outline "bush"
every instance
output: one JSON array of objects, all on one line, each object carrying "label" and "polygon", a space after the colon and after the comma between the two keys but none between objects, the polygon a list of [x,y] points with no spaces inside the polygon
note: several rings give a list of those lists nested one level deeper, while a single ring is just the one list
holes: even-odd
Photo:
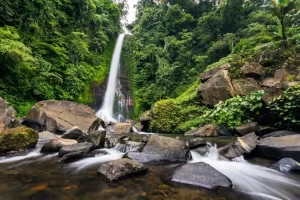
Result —
[{"label": "bush", "polygon": [[268,107],[270,110],[271,116],[274,121],[276,126],[287,129],[292,130],[292,129],[296,130],[300,130],[300,85],[295,85],[286,90],[283,94],[278,97],[274,99],[269,103]]}]

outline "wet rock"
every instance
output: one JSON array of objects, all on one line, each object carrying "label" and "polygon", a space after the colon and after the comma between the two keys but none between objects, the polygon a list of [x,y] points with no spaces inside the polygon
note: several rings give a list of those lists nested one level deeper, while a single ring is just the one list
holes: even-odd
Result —
[{"label": "wet rock", "polygon": [[39,134],[39,139],[44,141],[48,141],[52,139],[58,138],[59,137],[55,134],[48,131],[45,131],[37,133]]},{"label": "wet rock", "polygon": [[211,124],[206,124],[208,125],[204,125],[204,126],[199,128],[193,129],[189,131],[184,134],[186,136],[205,137],[214,137],[218,136],[217,125]]},{"label": "wet rock", "polygon": [[202,102],[206,105],[213,106],[217,104],[221,101],[224,101],[234,96],[234,89],[231,83],[231,79],[227,70],[221,70],[217,73],[202,85],[199,91],[199,93],[202,99]]},{"label": "wet rock", "polygon": [[40,131],[45,130],[55,133],[63,133],[75,126],[79,127],[83,132],[87,132],[94,123],[96,121],[98,121],[98,117],[95,114],[94,110],[87,106],[73,102],[67,101],[48,100],[46,101],[42,101],[36,104],[25,118],[22,124],[26,124],[28,126],[35,125]]},{"label": "wet rock", "polygon": [[79,128],[75,126],[75,127],[72,128],[62,135],[62,138],[67,139],[73,139],[78,140],[80,138],[84,137],[85,135],[80,128]]},{"label": "wet rock", "polygon": [[116,181],[121,179],[125,179],[133,176],[146,174],[148,170],[148,168],[144,167],[144,165],[135,161],[128,159],[124,158],[126,159],[121,159],[117,160],[107,163],[102,164],[99,168],[98,170],[98,174],[102,175],[110,182]]},{"label": "wet rock", "polygon": [[232,136],[235,135],[224,126],[217,126],[217,131],[219,136]]},{"label": "wet rock", "polygon": [[244,79],[236,79],[232,81],[232,83],[234,90],[235,95],[244,96],[251,94],[253,92],[255,92],[261,90],[261,88],[257,82],[252,78],[248,78]]},{"label": "wet rock", "polygon": [[142,142],[128,141],[126,143],[127,147],[128,145],[129,151],[142,151],[143,147],[144,149],[145,143]]},{"label": "wet rock", "polygon": [[101,130],[97,131],[93,131],[89,133],[90,140],[94,145],[97,148],[104,148],[105,144],[106,132],[105,130]]},{"label": "wet rock", "polygon": [[149,136],[145,136],[142,138],[142,142],[147,143],[149,139]]},{"label": "wet rock", "polygon": [[263,136],[263,138],[270,137],[278,137],[292,135],[300,135],[300,133],[298,132],[290,131],[286,130],[282,130],[280,131],[275,131],[270,133]]},{"label": "wet rock", "polygon": [[17,114],[15,110],[10,106],[9,106],[8,102],[4,100],[4,99],[0,97],[0,133],[6,128],[14,128],[20,126],[21,124],[20,120],[17,118],[16,117]]},{"label": "wet rock", "polygon": [[280,160],[271,166],[270,168],[274,169],[281,172],[295,172],[299,173],[300,171],[300,164],[296,161],[291,158],[284,158]]},{"label": "wet rock", "polygon": [[59,157],[61,157],[67,154],[71,153],[80,152],[87,153],[93,150],[94,148],[94,147],[93,143],[85,142],[84,143],[80,143],[66,146],[63,146],[59,151]]},{"label": "wet rock", "polygon": [[171,178],[172,181],[191,185],[196,186],[202,187],[210,189],[214,189],[222,187],[223,188],[230,188],[232,187],[232,183],[230,179],[206,163],[201,162],[199,163],[191,163],[183,165],[177,168],[174,172]]},{"label": "wet rock", "polygon": [[70,139],[56,138],[49,141],[50,142],[45,143],[41,150],[41,153],[49,153],[58,152],[62,147],[71,145],[79,143],[76,140]]},{"label": "wet rock", "polygon": [[114,133],[117,134],[128,134],[133,132],[132,127],[132,125],[128,123],[118,123],[114,125]]},{"label": "wet rock", "polygon": [[141,132],[143,128],[143,126],[141,122],[139,122],[133,125],[133,127],[138,131],[136,132]]},{"label": "wet rock", "polygon": [[112,148],[116,146],[119,142],[119,139],[115,137],[107,135],[105,139],[105,148]]},{"label": "wet rock", "polygon": [[200,78],[201,82],[205,82],[206,81],[216,74],[218,71],[222,70],[226,70],[232,67],[231,66],[231,65],[227,63],[226,64],[220,65],[221,66],[215,68],[202,73],[200,76]]},{"label": "wet rock", "polygon": [[255,153],[260,156],[277,159],[280,159],[288,157],[294,159],[298,161],[300,161],[300,136],[299,134],[297,135],[290,135],[278,137],[267,137],[260,140],[255,150]]},{"label": "wet rock", "polygon": [[192,139],[187,141],[187,145],[189,148],[190,149],[194,149],[200,147],[206,146],[208,144],[200,138],[194,138],[196,139]]},{"label": "wet rock", "polygon": [[278,131],[278,129],[273,127],[266,127],[264,128],[263,128],[256,132],[257,135],[261,137],[276,131]]},{"label": "wet rock", "polygon": [[68,162],[84,158],[85,157],[85,153],[83,152],[71,152],[73,153],[69,153],[63,156],[59,161],[60,162]]},{"label": "wet rock", "polygon": [[241,68],[241,72],[246,76],[251,77],[257,79],[259,79],[263,74],[263,68],[259,63],[253,62],[252,63],[245,65]]},{"label": "wet rock", "polygon": [[127,157],[143,162],[167,161],[186,161],[188,154],[188,149],[184,141],[179,140],[167,137],[155,135],[151,135],[151,136],[148,142],[145,147],[144,146],[143,152],[128,152]]},{"label": "wet rock", "polygon": [[237,127],[235,129],[239,134],[243,136],[244,135],[254,132],[258,131],[260,128],[258,124],[259,123],[253,122],[252,123],[248,123]]},{"label": "wet rock", "polygon": [[257,137],[255,133],[251,133],[239,138],[237,138],[237,140],[235,142],[220,148],[219,150],[219,154],[225,157],[225,158],[232,159],[240,156],[245,154],[246,153],[250,153],[256,146],[258,142],[258,135]]},{"label": "wet rock", "polygon": [[33,148],[37,144],[39,137],[38,132],[30,128],[24,127],[25,126],[20,126],[16,128],[8,128],[1,132],[0,135],[0,153],[5,153],[5,152],[17,150],[22,149]]}]

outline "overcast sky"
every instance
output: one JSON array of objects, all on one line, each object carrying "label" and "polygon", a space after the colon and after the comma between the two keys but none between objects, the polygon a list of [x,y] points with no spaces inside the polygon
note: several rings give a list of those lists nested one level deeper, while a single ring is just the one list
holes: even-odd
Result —
[{"label": "overcast sky", "polygon": [[128,0],[128,2],[129,8],[127,17],[128,23],[132,23],[135,19],[135,18],[136,8],[135,10],[134,5],[136,5],[138,1],[139,0]]}]

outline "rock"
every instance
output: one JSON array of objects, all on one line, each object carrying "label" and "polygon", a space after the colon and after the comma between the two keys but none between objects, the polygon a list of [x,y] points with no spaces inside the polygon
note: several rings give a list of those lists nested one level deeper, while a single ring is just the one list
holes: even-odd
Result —
[{"label": "rock", "polygon": [[300,161],[300,136],[299,134],[297,135],[290,135],[278,137],[267,137],[260,140],[255,150],[257,155],[269,158],[280,159],[288,157],[294,159],[298,161]]},{"label": "rock", "polygon": [[252,78],[247,78],[245,79],[236,79],[232,81],[232,84],[234,89],[234,93],[235,95],[244,96],[251,94],[253,92],[255,92],[261,90],[261,88],[257,82]]},{"label": "rock", "polygon": [[128,152],[127,157],[137,160],[141,162],[145,162],[166,161],[186,161],[188,154],[188,149],[184,141],[179,140],[167,137],[155,135],[151,135],[151,136],[148,142],[141,153],[139,152]]},{"label": "rock", "polygon": [[263,128],[256,132],[256,136],[257,135],[261,137],[273,132],[278,131],[278,129],[273,127],[267,127]]},{"label": "rock", "polygon": [[67,101],[48,100],[46,101],[42,101],[36,104],[25,118],[23,122],[27,127],[32,125],[37,126],[38,131],[46,130],[55,133],[63,133],[75,126],[79,127],[83,132],[88,132],[91,126],[95,126],[95,121],[99,122],[98,118],[95,114],[94,110],[87,106],[73,102]]},{"label": "rock", "polygon": [[217,131],[219,136],[233,136],[233,133],[230,131],[224,126],[217,126]]},{"label": "rock", "polygon": [[20,120],[17,118],[16,117],[17,114],[15,110],[10,106],[9,106],[8,102],[4,100],[4,99],[0,97],[0,133],[6,128],[14,128],[20,126],[21,124]]},{"label": "rock", "polygon": [[67,139],[73,139],[78,140],[80,138],[84,137],[85,135],[80,128],[79,128],[75,126],[75,127],[72,128],[62,135],[62,138]]},{"label": "rock", "polygon": [[41,150],[41,153],[49,153],[58,152],[62,147],[76,144],[79,143],[75,140],[71,139],[55,138],[49,141],[50,142],[45,143]]},{"label": "rock", "polygon": [[280,160],[271,166],[270,168],[274,169],[281,172],[298,172],[299,174],[300,170],[300,164],[296,161],[290,158],[284,158]]},{"label": "rock", "polygon": [[119,142],[119,139],[115,137],[107,135],[105,139],[105,148],[112,148],[116,146]]},{"label": "rock", "polygon": [[254,122],[250,122],[252,123],[248,123],[237,127],[235,129],[239,134],[243,136],[244,135],[254,132],[259,131],[260,127],[259,127],[258,123]]},{"label": "rock", "polygon": [[231,79],[227,70],[221,70],[203,84],[199,91],[199,93],[202,99],[202,102],[206,105],[213,106],[217,104],[221,101],[224,101],[234,96],[234,89],[231,83]]},{"label": "rock", "polygon": [[206,163],[201,162],[199,163],[193,163],[185,164],[177,168],[174,172],[171,178],[172,181],[191,185],[196,186],[202,187],[210,189],[214,189],[222,187],[223,188],[230,188],[232,187],[232,183],[230,179]]},{"label": "rock", "polygon": [[140,122],[137,123],[132,126],[137,130],[137,133],[142,131],[143,127],[142,123]]},{"label": "rock", "polygon": [[85,158],[98,157],[104,155],[105,155],[108,153],[100,149],[97,149],[90,152],[86,152],[88,153],[82,152],[83,151],[69,153],[63,156],[59,161],[62,162],[69,162],[80,159]]},{"label": "rock", "polygon": [[281,85],[280,85],[277,87],[264,88],[264,94],[262,98],[263,101],[267,104],[275,98],[283,94],[283,93],[286,89],[287,88]]},{"label": "rock", "polygon": [[90,140],[94,145],[97,148],[104,148],[105,144],[106,132],[105,130],[101,130],[97,131],[93,131],[89,133]]},{"label": "rock", "polygon": [[0,153],[4,153],[10,151],[18,150],[22,149],[33,148],[37,144],[39,137],[38,132],[30,128],[29,128],[22,126],[18,126],[20,127],[12,128],[8,128],[1,132],[0,135]]},{"label": "rock", "polygon": [[206,124],[208,125],[204,125],[204,126],[199,128],[193,129],[189,131],[184,134],[186,136],[205,137],[214,137],[218,136],[217,125],[211,124]]},{"label": "rock", "polygon": [[219,154],[225,157],[225,158],[232,159],[240,156],[246,154],[244,153],[249,153],[255,148],[257,144],[258,136],[255,135],[255,133],[251,133],[237,139],[234,143],[232,143],[220,148],[219,150]]},{"label": "rock", "polygon": [[263,136],[263,138],[270,137],[278,137],[292,135],[300,135],[300,133],[298,132],[290,131],[286,130],[282,130],[280,131],[275,131],[270,133]]},{"label": "rock", "polygon": [[259,79],[263,74],[263,68],[259,63],[253,62],[252,63],[245,65],[241,68],[241,72],[246,76],[251,77],[257,79]]},{"label": "rock", "polygon": [[63,146],[59,151],[59,157],[61,157],[67,154],[77,152],[82,152],[87,153],[93,150],[94,148],[94,147],[93,143],[85,142],[84,143],[80,143],[66,146]]},{"label": "rock", "polygon": [[206,81],[216,74],[218,71],[222,70],[226,70],[232,67],[231,66],[231,65],[227,63],[225,64],[224,64],[220,66],[215,68],[202,73],[200,76],[200,78],[201,82],[205,82]]},{"label": "rock", "polygon": [[140,117],[139,120],[143,127],[141,130],[141,131],[148,132],[150,125],[150,124],[152,117],[150,111],[148,111],[144,112]]},{"label": "rock", "polygon": [[128,123],[118,123],[114,125],[114,133],[117,134],[128,134],[133,132],[132,127],[132,125]]},{"label": "rock", "polygon": [[142,151],[143,147],[144,149],[145,143],[142,142],[128,141],[126,143],[127,147],[128,145],[129,151],[138,151],[138,152]]},{"label": "rock", "polygon": [[105,123],[102,119],[98,118],[98,119],[94,121],[92,125],[90,127],[88,131],[88,133],[90,132],[99,130],[102,126],[103,130],[106,126]]},{"label": "rock", "polygon": [[190,149],[194,149],[200,147],[206,146],[208,144],[200,138],[195,138],[197,139],[192,139],[187,141],[187,145],[189,148]]},{"label": "rock", "polygon": [[37,134],[39,134],[39,139],[44,141],[48,141],[52,139],[58,138],[59,137],[55,134],[48,131],[44,131]]},{"label": "rock", "polygon": [[102,175],[110,182],[116,181],[121,179],[125,179],[129,177],[146,174],[148,170],[148,168],[144,167],[144,165],[135,161],[128,159],[124,158],[126,159],[121,159],[102,164],[99,168],[98,170],[98,174]]}]

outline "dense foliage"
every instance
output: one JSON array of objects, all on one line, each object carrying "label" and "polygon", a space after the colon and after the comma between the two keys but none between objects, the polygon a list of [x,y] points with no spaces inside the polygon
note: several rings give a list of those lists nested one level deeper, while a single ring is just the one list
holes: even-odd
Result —
[{"label": "dense foliage", "polygon": [[147,0],[141,0],[138,5],[137,21],[129,27],[134,34],[126,39],[124,47],[124,60],[130,67],[129,71],[136,104],[136,113],[140,113],[145,110],[150,109],[152,104],[162,99],[175,98],[181,95],[197,78],[202,71],[212,68],[224,63],[231,63],[234,72],[245,63],[253,61],[260,61],[266,69],[266,76],[280,67],[294,67],[295,71],[298,66],[294,63],[299,60],[300,30],[299,24],[300,14],[298,9],[299,0],[282,1],[262,0],[228,0],[216,1],[202,0],[198,1],[192,0],[185,1],[177,0],[163,0],[159,1]]},{"label": "dense foliage", "polygon": [[271,116],[275,122],[275,125],[289,129],[293,129],[300,130],[300,85],[295,85],[286,90],[283,94],[271,101],[268,107],[269,107],[271,115]]},{"label": "dense foliage", "polygon": [[111,56],[108,45],[114,45],[114,39],[120,30],[120,26],[121,8],[111,0],[34,0],[30,1],[22,0],[0,0],[0,96],[5,98],[23,114],[35,101],[46,99],[56,99],[75,100],[87,103],[88,100],[84,94],[92,81],[95,80],[99,82],[103,81],[109,69],[109,60]]}]

